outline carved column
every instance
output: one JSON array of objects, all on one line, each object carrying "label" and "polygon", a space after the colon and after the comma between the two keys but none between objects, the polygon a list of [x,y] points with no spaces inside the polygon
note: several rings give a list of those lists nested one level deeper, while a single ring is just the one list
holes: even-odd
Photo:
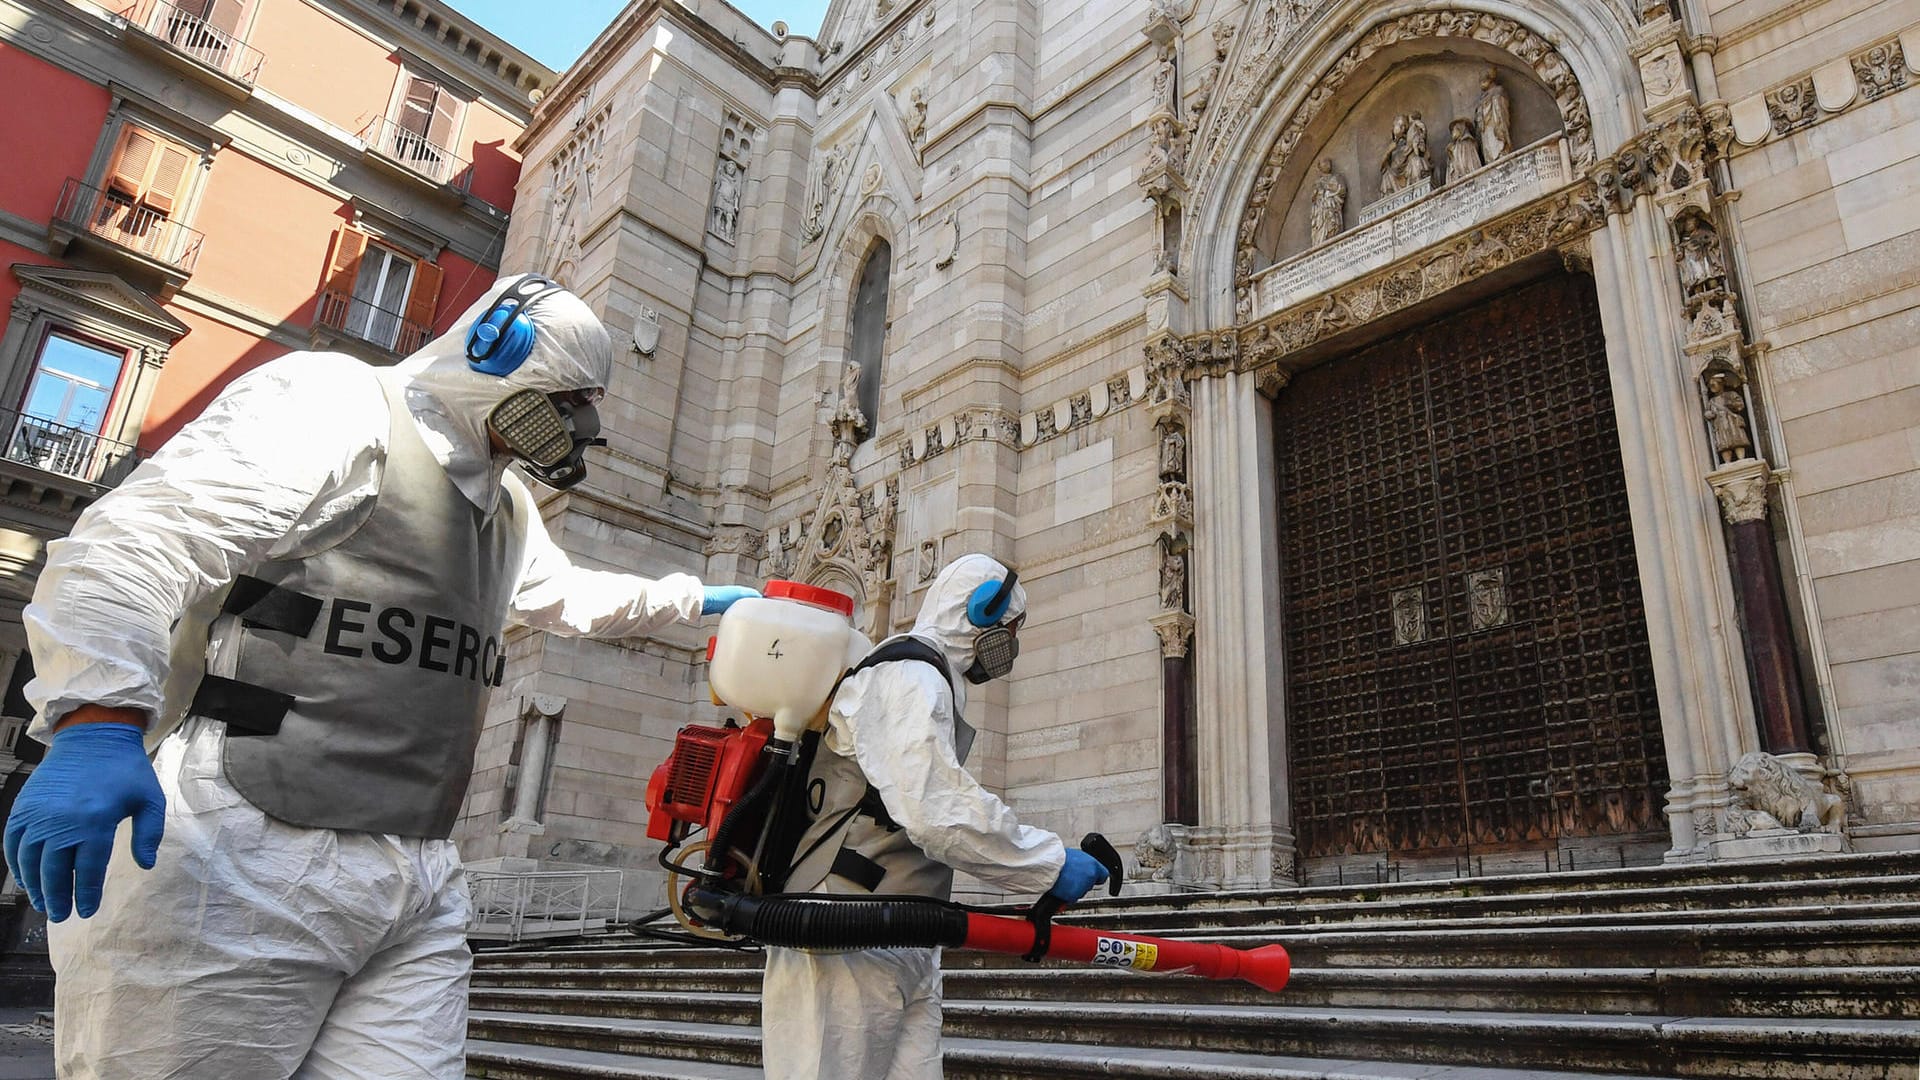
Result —
[{"label": "carved column", "polygon": [[1192,474],[1194,496],[1195,748],[1199,787],[1199,825],[1187,835],[1210,879],[1193,883],[1218,888],[1262,887],[1289,882],[1295,864],[1285,747],[1276,510],[1271,408],[1258,389],[1259,376],[1225,367],[1193,381]]},{"label": "carved column", "polygon": [[1162,820],[1167,823],[1193,825],[1198,823],[1198,782],[1192,712],[1193,687],[1190,666],[1190,649],[1195,619],[1182,612],[1167,612],[1150,621],[1160,638],[1162,661],[1163,756],[1163,799]]},{"label": "carved column", "polygon": [[566,706],[567,698],[555,695],[535,694],[521,699],[521,718],[523,726],[513,784],[511,814],[501,826],[501,831],[539,835],[545,832],[541,812],[545,799],[550,753],[558,721]]},{"label": "carved column", "polygon": [[1762,748],[1776,756],[1813,751],[1787,611],[1784,586],[1767,521],[1770,473],[1763,460],[1747,459],[1709,473],[1708,480],[1718,498],[1726,524],[1744,630],[1745,653],[1755,682]]}]

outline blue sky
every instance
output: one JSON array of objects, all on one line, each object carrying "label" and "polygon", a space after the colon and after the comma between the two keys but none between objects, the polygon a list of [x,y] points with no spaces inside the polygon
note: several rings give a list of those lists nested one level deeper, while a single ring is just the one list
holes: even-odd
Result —
[{"label": "blue sky", "polygon": [[[627,0],[448,0],[451,6],[551,68],[563,70],[572,63],[627,4]],[[787,22],[793,33],[814,36],[824,16],[827,0],[728,0],[764,27],[779,19]]]}]

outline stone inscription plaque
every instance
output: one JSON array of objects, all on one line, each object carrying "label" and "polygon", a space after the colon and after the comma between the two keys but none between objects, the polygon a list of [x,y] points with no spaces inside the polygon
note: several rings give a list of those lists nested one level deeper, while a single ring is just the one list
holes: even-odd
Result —
[{"label": "stone inscription plaque", "polygon": [[1334,240],[1260,272],[1255,278],[1258,300],[1256,318],[1271,315],[1440,242],[1560,188],[1570,180],[1562,139],[1557,136],[1518,152],[1397,210],[1390,216],[1347,232]]}]

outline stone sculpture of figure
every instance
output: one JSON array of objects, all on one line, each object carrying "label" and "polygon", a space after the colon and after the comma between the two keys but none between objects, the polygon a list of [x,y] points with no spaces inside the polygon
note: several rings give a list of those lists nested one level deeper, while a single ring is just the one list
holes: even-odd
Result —
[{"label": "stone sculpture of figure", "polygon": [[1498,81],[1496,68],[1489,67],[1481,82],[1481,92],[1476,102],[1474,119],[1478,132],[1482,164],[1492,164],[1511,150],[1511,108],[1509,96]]},{"label": "stone sculpture of figure", "polygon": [[1451,122],[1447,167],[1447,183],[1455,183],[1482,167],[1483,161],[1478,140],[1475,135],[1471,121],[1464,118],[1458,118]]},{"label": "stone sculpture of figure", "polygon": [[1718,287],[1725,281],[1725,271],[1717,232],[1698,217],[1691,216],[1683,217],[1679,269],[1685,293],[1690,296]]},{"label": "stone sculpture of figure", "polygon": [[712,213],[712,231],[725,239],[732,240],[735,236],[740,196],[740,168],[730,159],[722,158],[716,178],[714,202]]},{"label": "stone sculpture of figure", "polygon": [[1739,759],[1727,777],[1736,801],[1728,810],[1729,831],[1741,836],[1751,831],[1783,828],[1807,833],[1841,831],[1845,822],[1845,800],[1772,755],[1756,750]]},{"label": "stone sculpture of figure", "polygon": [[928,106],[923,88],[916,86],[910,92],[910,109],[907,119],[907,127],[910,140],[917,149],[925,137]]},{"label": "stone sculpture of figure", "polygon": [[1311,198],[1310,224],[1312,244],[1317,245],[1330,240],[1344,229],[1345,208],[1348,193],[1346,183],[1334,172],[1332,159],[1328,158],[1319,163],[1319,177],[1315,183]]},{"label": "stone sculpture of figure", "polygon": [[1393,123],[1389,147],[1381,159],[1380,170],[1380,192],[1383,196],[1393,194],[1405,186],[1407,168],[1410,151],[1408,135],[1409,117],[1403,114],[1396,117]]},{"label": "stone sculpture of figure", "polygon": [[1186,571],[1185,554],[1166,548],[1163,552],[1159,578],[1159,590],[1162,609],[1173,611],[1184,611],[1186,607]]},{"label": "stone sculpture of figure", "polygon": [[803,236],[810,240],[819,236],[824,230],[828,204],[839,181],[844,164],[844,147],[834,147],[823,155],[816,164],[810,177],[806,195],[806,213],[803,222]]},{"label": "stone sculpture of figure", "polygon": [[1170,881],[1178,845],[1175,837],[1165,824],[1157,824],[1142,834],[1135,847],[1135,872],[1132,880],[1154,882]]},{"label": "stone sculpture of figure", "polygon": [[1160,456],[1160,469],[1159,474],[1162,479],[1184,479],[1187,457],[1187,440],[1178,423],[1164,423],[1161,429]]},{"label": "stone sculpture of figure", "polygon": [[1432,177],[1433,169],[1429,146],[1428,132],[1421,113],[1416,111],[1410,115],[1407,131],[1407,161],[1402,182],[1402,187],[1411,186]]},{"label": "stone sculpture of figure", "polygon": [[1169,44],[1161,47],[1153,79],[1152,89],[1154,108],[1177,106],[1174,94],[1175,59],[1173,47]]},{"label": "stone sculpture of figure", "polygon": [[1163,112],[1154,116],[1150,123],[1149,143],[1146,168],[1149,172],[1160,169],[1178,173],[1183,166],[1183,142],[1172,115]]},{"label": "stone sculpture of figure", "polygon": [[1708,377],[1709,394],[1704,407],[1704,412],[1716,458],[1722,465],[1750,457],[1751,438],[1745,416],[1745,402],[1738,390],[1730,387],[1724,374],[1716,372]]}]

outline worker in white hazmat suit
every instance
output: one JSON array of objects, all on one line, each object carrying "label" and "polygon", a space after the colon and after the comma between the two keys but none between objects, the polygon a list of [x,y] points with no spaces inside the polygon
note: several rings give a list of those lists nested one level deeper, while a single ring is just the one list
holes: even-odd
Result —
[{"label": "worker in white hazmat suit", "polygon": [[245,374],[53,545],[25,621],[38,676],[26,689],[49,753],[19,795],[5,831],[6,861],[35,907],[47,913],[56,984],[56,1054],[62,1077],[220,1079],[462,1077],[466,1016],[468,895],[450,834],[466,791],[488,694],[504,677],[503,627],[510,622],[558,634],[628,637],[723,608],[752,589],[707,586],[683,573],[656,580],[575,567],[547,535],[527,484],[506,468],[513,459],[556,487],[577,482],[599,426],[594,406],[612,371],[611,336],[581,299],[541,278],[502,280],[448,331],[394,368],[379,370],[340,354],[294,353]]},{"label": "worker in white hazmat suit", "polygon": [[[893,659],[857,669],[842,682],[829,707],[828,724],[809,779],[809,819],[784,891],[949,897],[954,869],[1018,894],[1051,893],[1070,903],[1107,878],[1101,863],[1048,831],[1027,825],[962,767],[972,732],[963,719],[967,685],[1006,676],[1018,651],[1017,633],[1026,616],[1026,595],[1013,572],[989,556],[971,554],[954,561],[933,581],[908,640],[922,644],[926,659]],[[762,995],[763,1063],[769,1080],[924,1080],[941,1077],[941,983],[938,948],[816,952],[768,948]],[[914,652],[895,638],[881,643],[876,652]]]}]

